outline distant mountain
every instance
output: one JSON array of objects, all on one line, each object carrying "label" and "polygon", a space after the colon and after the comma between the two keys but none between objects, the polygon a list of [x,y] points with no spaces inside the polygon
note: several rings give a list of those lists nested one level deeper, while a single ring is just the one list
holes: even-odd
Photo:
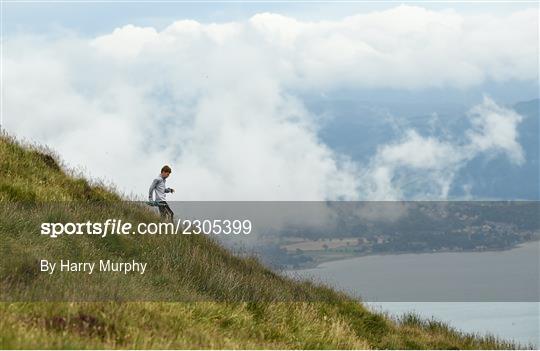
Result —
[{"label": "distant mountain", "polygon": [[[395,102],[388,108],[382,107],[381,102],[371,104],[365,100],[361,101],[347,98],[324,101],[318,104],[311,103],[310,108],[321,117],[322,127],[319,134],[322,140],[333,149],[364,165],[376,152],[378,146],[398,140],[406,129],[414,129],[422,135],[445,139],[449,137],[456,142],[465,141],[465,132],[471,125],[466,113],[474,104],[467,106],[458,103],[454,106],[422,104],[415,110],[424,112],[416,115],[410,102],[404,103],[403,113],[399,113],[399,106]],[[540,200],[539,149],[539,100],[535,99],[506,106],[524,117],[518,128],[519,134],[519,142],[523,148],[526,160],[522,165],[512,164],[505,155],[493,156],[481,155],[471,161],[457,174],[449,194],[449,198],[461,198],[470,195],[475,199],[519,199]],[[464,188],[467,184],[471,186],[470,194],[466,194]],[[434,111],[429,114],[424,111]]]}]

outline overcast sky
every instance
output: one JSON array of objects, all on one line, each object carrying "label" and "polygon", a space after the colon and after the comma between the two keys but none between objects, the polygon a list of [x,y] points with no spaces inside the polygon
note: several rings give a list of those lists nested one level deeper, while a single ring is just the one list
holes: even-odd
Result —
[{"label": "overcast sky", "polygon": [[114,182],[121,190],[142,197],[151,180],[165,162],[173,167],[172,185],[179,190],[172,200],[248,200],[400,199],[407,174],[420,174],[425,185],[417,199],[445,199],[457,171],[480,154],[493,154],[504,156],[517,167],[525,160],[516,130],[522,118],[487,96],[469,109],[470,127],[454,138],[423,135],[412,129],[388,144],[380,145],[365,165],[332,150],[320,140],[318,119],[308,110],[302,98],[345,88],[414,90],[419,91],[449,87],[466,91],[490,81],[506,84],[538,81],[538,11],[534,4],[376,4],[152,4],[56,4],[6,3],[4,17],[5,128],[13,134],[52,146],[73,166],[82,166],[85,174]]}]

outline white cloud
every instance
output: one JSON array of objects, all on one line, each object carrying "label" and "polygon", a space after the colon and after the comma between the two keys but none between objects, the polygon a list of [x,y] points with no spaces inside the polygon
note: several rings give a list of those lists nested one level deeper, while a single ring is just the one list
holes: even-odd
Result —
[{"label": "white cloud", "polygon": [[462,153],[502,152],[519,164],[524,159],[514,129],[520,118],[488,101],[471,113],[473,126],[469,134],[470,143],[465,146],[420,135],[411,130],[399,141],[381,147],[368,166],[358,165],[328,148],[317,137],[318,124],[297,97],[299,91],[315,92],[344,86],[405,88],[410,89],[448,86],[467,87],[487,80],[537,79],[537,15],[534,10],[517,12],[503,17],[463,15],[452,11],[429,11],[420,7],[400,6],[390,10],[352,16],[339,21],[304,22],[276,14],[258,14],[246,21],[218,24],[204,24],[189,20],[177,21],[162,31],[128,25],[96,38],[84,38],[72,35],[60,40],[37,35],[9,37],[4,48],[6,129],[18,135],[51,145],[73,165],[84,164],[91,175],[112,180],[123,190],[143,194],[149,181],[164,163],[172,164],[174,172],[170,182],[179,189],[174,199],[192,200],[247,199],[265,200],[376,199],[399,198],[415,171],[424,172],[421,184],[429,184],[419,193],[439,197],[446,197],[453,175],[468,158]]},{"label": "white cloud", "polygon": [[470,118],[472,123],[473,129],[467,132],[471,144],[468,151],[474,153],[489,150],[505,153],[514,164],[521,165],[525,160],[524,153],[518,141],[518,136],[517,125],[522,121],[523,117],[511,110],[502,108],[489,98],[485,97],[483,103],[473,108],[470,112]]},{"label": "white cloud", "polygon": [[[488,97],[484,97],[483,102],[473,107],[468,114],[472,127],[464,132],[468,138],[466,142],[461,142],[454,140],[442,140],[427,136],[421,136],[414,130],[407,130],[401,140],[386,145],[380,146],[368,165],[364,170],[360,181],[363,198],[382,200],[411,199],[446,199],[455,176],[465,164],[480,155],[496,156],[501,153],[507,156],[510,161],[518,165],[524,162],[523,151],[518,141],[519,136],[517,129],[522,117],[513,110],[501,107]],[[465,190],[469,197],[471,189],[470,185]]]},{"label": "white cloud", "polygon": [[95,47],[100,50],[106,51],[107,54],[118,59],[125,59],[137,56],[137,54],[143,50],[145,44],[153,41],[158,38],[158,33],[154,28],[148,27],[142,28],[131,25],[127,25],[121,28],[117,28],[110,34],[101,36],[91,41],[90,45]]}]

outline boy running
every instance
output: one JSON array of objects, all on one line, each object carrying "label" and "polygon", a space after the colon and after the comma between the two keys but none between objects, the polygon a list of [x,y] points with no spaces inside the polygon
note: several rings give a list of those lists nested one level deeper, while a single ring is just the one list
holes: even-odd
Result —
[{"label": "boy running", "polygon": [[[165,193],[174,193],[174,189],[166,187],[166,179],[171,174],[171,169],[168,165],[162,166],[161,173],[152,182],[149,189],[149,202],[154,204],[158,206],[162,219],[169,220],[173,223],[173,218],[174,214],[165,200]],[[154,192],[155,194],[155,202],[154,199]]]}]

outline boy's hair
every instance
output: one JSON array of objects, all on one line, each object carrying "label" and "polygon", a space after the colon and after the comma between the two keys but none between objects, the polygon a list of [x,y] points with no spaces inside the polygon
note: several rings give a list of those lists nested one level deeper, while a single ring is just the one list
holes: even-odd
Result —
[{"label": "boy's hair", "polygon": [[170,173],[172,172],[171,168],[167,165],[166,165],[162,167],[161,172]]}]

